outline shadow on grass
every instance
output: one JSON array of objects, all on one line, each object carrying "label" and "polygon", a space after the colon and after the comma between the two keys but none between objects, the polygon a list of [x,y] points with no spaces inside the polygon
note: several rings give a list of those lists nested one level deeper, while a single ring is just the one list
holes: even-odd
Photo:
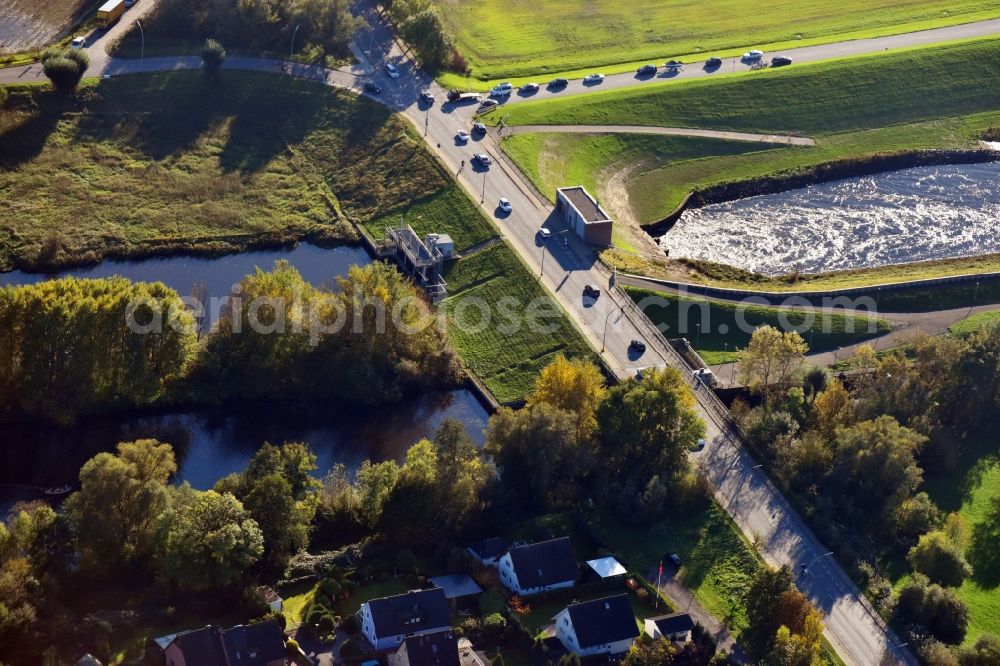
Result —
[{"label": "shadow on grass", "polygon": [[1000,496],[993,499],[986,520],[976,524],[973,529],[972,546],[969,552],[969,558],[974,570],[973,580],[985,588],[994,588],[1000,585]]},{"label": "shadow on grass", "polygon": [[[49,89],[34,87],[25,90],[12,93],[6,104],[5,110],[0,117],[0,166],[10,169],[15,168],[34,159],[40,154],[53,131],[66,112],[78,110],[81,106],[79,98]],[[5,128],[8,118],[23,118],[20,122],[13,122],[9,128]]]}]

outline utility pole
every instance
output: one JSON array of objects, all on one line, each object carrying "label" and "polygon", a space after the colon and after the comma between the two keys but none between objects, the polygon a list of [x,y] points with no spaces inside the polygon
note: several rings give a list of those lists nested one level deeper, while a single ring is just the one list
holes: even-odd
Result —
[{"label": "utility pole", "polygon": [[141,41],[140,62],[144,61],[144,31],[142,26],[139,20],[135,20],[135,25],[140,29]]},{"label": "utility pole", "polygon": [[296,35],[300,25],[296,25],[293,34],[291,41],[290,50],[290,60],[293,56],[294,52],[294,44]]}]

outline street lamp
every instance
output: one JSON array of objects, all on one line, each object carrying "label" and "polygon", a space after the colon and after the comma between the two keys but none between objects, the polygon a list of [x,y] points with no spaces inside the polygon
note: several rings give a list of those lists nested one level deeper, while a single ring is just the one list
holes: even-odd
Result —
[{"label": "street lamp", "polygon": [[[610,310],[608,314],[605,319],[603,332],[602,339],[602,347],[601,352],[603,353],[606,348],[606,341],[607,327],[610,316],[614,314],[614,310]],[[620,313],[623,314],[624,313],[624,309],[623,305],[620,309]]]},{"label": "street lamp", "polygon": [[697,323],[696,324],[697,335],[696,340],[696,346],[700,346],[700,340],[701,322]]},{"label": "street lamp", "polygon": [[808,569],[817,561],[820,559],[833,555],[833,552],[831,551],[815,557],[807,564],[803,563],[801,567],[804,574],[808,573]]},{"label": "street lamp", "polygon": [[140,61],[142,62],[144,59],[144,31],[142,26],[139,20],[135,20],[135,24],[140,30],[141,38],[141,42]]},{"label": "street lamp", "polygon": [[294,50],[294,44],[296,35],[300,25],[296,25],[295,29],[294,29],[290,47],[290,59],[293,58]]}]

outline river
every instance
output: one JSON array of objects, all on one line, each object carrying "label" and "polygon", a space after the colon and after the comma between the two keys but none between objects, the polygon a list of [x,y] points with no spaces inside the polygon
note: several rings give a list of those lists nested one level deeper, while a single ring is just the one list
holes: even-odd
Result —
[{"label": "river", "polygon": [[718,262],[769,275],[793,272],[822,272],[1000,252],[1000,162],[978,164],[923,167],[829,182],[776,194],[752,197],[685,211],[674,226],[658,242],[674,258],[686,257]]},{"label": "river", "polygon": [[[317,453],[319,475],[338,462],[355,469],[364,458],[401,460],[410,445],[432,434],[446,417],[461,421],[478,446],[482,444],[488,413],[474,394],[465,389],[425,393],[398,404],[377,408],[348,408],[305,417],[300,413],[284,413],[276,408],[218,409],[146,415],[124,415],[84,419],[68,429],[39,423],[0,425],[0,516],[15,502],[40,497],[39,488],[75,482],[80,466],[97,452],[112,450],[117,442],[143,437],[153,437],[173,444],[179,465],[176,481],[186,481],[201,489],[210,488],[217,479],[243,468],[262,442],[304,441]],[[196,283],[205,284],[210,296],[226,295],[234,283],[257,267],[270,268],[276,260],[286,259],[312,284],[329,284],[354,264],[370,264],[371,258],[362,248],[342,247],[329,249],[303,244],[291,249],[249,252],[213,258],[181,256],[134,261],[111,261],[49,275],[15,272],[0,274],[0,286],[34,283],[57,276],[96,277],[122,275],[136,281],[161,281],[185,295]]]}]

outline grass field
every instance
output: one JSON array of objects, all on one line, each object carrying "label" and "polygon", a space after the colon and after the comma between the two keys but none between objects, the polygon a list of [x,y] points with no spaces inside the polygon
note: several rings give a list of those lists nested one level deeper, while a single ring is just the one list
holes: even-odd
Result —
[{"label": "grass field", "polygon": [[731,303],[673,296],[636,288],[625,288],[632,298],[668,338],[685,336],[709,366],[738,361],[737,350],[746,347],[755,328],[768,324],[783,330],[798,330],[813,351],[826,351],[858,342],[889,331],[891,327],[888,321],[880,319],[873,324],[874,332],[868,333],[870,321],[866,318],[828,313],[819,313],[813,316],[801,311],[766,307],[758,305],[742,306]]},{"label": "grass field", "polygon": [[904,32],[1000,16],[1000,3],[995,0],[846,0],[833,6],[814,0],[778,0],[749,7],[737,0],[718,0],[709,3],[680,0],[640,0],[628,4],[606,0],[542,0],[534,3],[497,0],[439,0],[445,18],[478,79],[494,79],[575,71],[592,67],[627,64],[679,55],[741,52],[752,46],[785,47]]},{"label": "grass field", "polygon": [[[560,353],[568,357],[593,355],[581,333],[574,327],[569,318],[545,292],[511,249],[502,243],[452,264],[445,273],[450,296],[440,304],[449,319],[449,336],[464,362],[474,370],[501,402],[519,400],[530,392],[539,371]],[[530,324],[532,310],[550,315],[540,323],[552,329],[537,333]]]},{"label": "grass field", "polygon": [[975,332],[985,327],[1000,324],[1000,311],[992,311],[988,312],[982,312],[974,314],[954,324],[949,328],[949,332],[955,335],[967,335]]},{"label": "grass field", "polygon": [[431,233],[445,233],[450,235],[455,242],[456,250],[460,251],[497,235],[496,229],[489,223],[475,204],[458,186],[454,185],[439,191],[426,198],[412,203],[402,208],[382,214],[365,222],[364,227],[374,238],[382,238],[385,234],[385,226],[399,226],[400,221],[413,227],[416,232],[422,236]]},{"label": "grass field", "polygon": [[213,85],[196,72],[122,77],[98,83],[88,81],[74,99],[65,100],[42,86],[13,87],[0,123],[0,269],[92,261],[108,254],[139,255],[166,249],[236,250],[262,244],[310,237],[333,242],[356,237],[346,217],[363,220],[455,188],[418,140],[383,106],[323,86],[283,77],[227,72]]}]

